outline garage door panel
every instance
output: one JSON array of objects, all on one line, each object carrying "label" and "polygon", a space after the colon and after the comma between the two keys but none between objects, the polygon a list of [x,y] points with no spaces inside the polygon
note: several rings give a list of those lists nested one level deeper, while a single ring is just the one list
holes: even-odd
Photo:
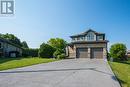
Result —
[{"label": "garage door panel", "polygon": [[91,51],[91,58],[103,58],[103,48],[92,48]]},{"label": "garage door panel", "polygon": [[86,48],[77,48],[77,58],[87,58],[88,56],[88,49]]}]

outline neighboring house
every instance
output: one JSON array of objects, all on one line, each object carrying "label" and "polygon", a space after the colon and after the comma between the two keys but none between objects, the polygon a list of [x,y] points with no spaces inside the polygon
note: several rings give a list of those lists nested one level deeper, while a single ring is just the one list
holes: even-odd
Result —
[{"label": "neighboring house", "polygon": [[130,50],[128,50],[127,53],[127,57],[130,58]]},{"label": "neighboring house", "polygon": [[106,58],[107,56],[107,46],[108,40],[105,40],[105,35],[104,33],[100,33],[90,29],[89,30],[80,34],[75,35],[71,36],[70,36],[72,40],[72,42],[68,44],[67,48],[68,50],[67,55],[68,53],[69,58],[92,58],[90,59],[95,58],[100,58],[98,59]]},{"label": "neighboring house", "polygon": [[22,48],[19,46],[5,39],[1,38],[0,39],[0,57],[17,57],[22,56]]}]

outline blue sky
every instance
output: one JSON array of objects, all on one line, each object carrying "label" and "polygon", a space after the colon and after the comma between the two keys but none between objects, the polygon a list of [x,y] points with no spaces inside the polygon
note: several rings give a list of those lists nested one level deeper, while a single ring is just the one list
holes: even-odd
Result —
[{"label": "blue sky", "polygon": [[10,33],[14,34],[22,40],[26,40],[30,48],[35,48],[39,47],[42,42],[46,42],[47,41],[51,38],[57,37],[64,38],[65,40],[69,42],[70,40],[69,36],[79,33],[83,32],[90,28],[96,31],[106,33],[106,37],[110,42],[109,41],[109,46],[114,43],[120,42],[125,43],[129,50],[130,48],[130,0],[15,0],[15,15],[12,17],[0,17],[0,33]]}]

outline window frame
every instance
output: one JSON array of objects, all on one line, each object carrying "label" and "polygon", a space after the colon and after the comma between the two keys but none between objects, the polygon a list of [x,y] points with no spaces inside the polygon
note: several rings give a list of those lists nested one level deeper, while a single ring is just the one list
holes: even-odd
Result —
[{"label": "window frame", "polygon": [[76,38],[72,38],[72,41],[76,41]]},{"label": "window frame", "polygon": [[94,41],[95,39],[95,34],[93,32],[89,32],[86,36],[86,40],[89,41]]},{"label": "window frame", "polygon": [[98,35],[97,38],[97,40],[103,40],[103,35]]}]

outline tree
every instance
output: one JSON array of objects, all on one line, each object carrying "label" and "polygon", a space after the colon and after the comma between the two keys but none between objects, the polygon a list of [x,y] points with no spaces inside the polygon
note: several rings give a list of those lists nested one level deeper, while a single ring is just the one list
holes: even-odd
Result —
[{"label": "tree", "polygon": [[117,44],[113,44],[110,49],[110,53],[111,57],[115,58],[116,59],[125,60],[126,58],[126,56],[125,56],[127,48],[126,48],[125,44],[119,43],[115,43]]},{"label": "tree", "polygon": [[66,42],[64,39],[58,38],[51,38],[48,42],[48,44],[56,49],[64,49],[65,48],[67,43]]},{"label": "tree", "polygon": [[24,41],[21,43],[23,48],[29,48],[26,41]]},{"label": "tree", "polygon": [[53,54],[55,50],[52,46],[48,45],[49,44],[42,43],[40,46],[39,52],[38,53],[39,57],[46,58],[52,58],[53,56]]},{"label": "tree", "polygon": [[67,44],[67,43],[64,39],[58,38],[51,38],[48,42],[48,44],[54,48],[55,48],[56,51],[53,53],[53,57],[58,58],[59,57],[60,58],[61,57],[62,58],[64,53],[65,56],[65,48]]}]

